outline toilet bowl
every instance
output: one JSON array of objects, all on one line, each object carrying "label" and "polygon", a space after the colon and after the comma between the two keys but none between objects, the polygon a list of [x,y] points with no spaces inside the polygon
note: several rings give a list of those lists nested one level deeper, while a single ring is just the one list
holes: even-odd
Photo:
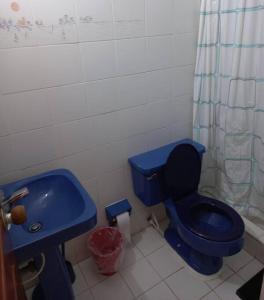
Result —
[{"label": "toilet bowl", "polygon": [[133,157],[129,159],[132,171],[132,175],[134,190],[139,199],[147,206],[152,206],[163,201],[170,222],[168,227],[164,234],[165,238],[170,245],[185,261],[190,266],[199,273],[206,275],[212,275],[218,272],[221,268],[223,264],[223,257],[233,255],[239,252],[243,246],[244,224],[242,218],[233,208],[221,201],[201,195],[197,192],[200,179],[202,159],[205,148],[200,144],[189,139],[185,139],[162,147]]},{"label": "toilet bowl", "polygon": [[168,197],[164,202],[170,222],[169,228],[165,232],[165,237],[168,242],[181,256],[186,262],[198,272],[206,275],[210,275],[219,271],[222,266],[224,256],[234,255],[241,250],[243,246],[244,224],[242,219],[238,213],[230,206],[218,200],[200,195],[197,191],[200,180],[201,168],[201,158],[197,150],[192,145],[184,143],[176,146],[169,156],[165,165],[164,174],[164,179]]}]

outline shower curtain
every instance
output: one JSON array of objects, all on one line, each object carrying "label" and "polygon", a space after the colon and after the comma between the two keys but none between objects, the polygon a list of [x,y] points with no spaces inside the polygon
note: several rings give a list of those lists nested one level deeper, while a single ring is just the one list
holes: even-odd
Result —
[{"label": "shower curtain", "polygon": [[194,139],[207,147],[207,152],[204,158],[200,189],[202,193],[212,195],[230,204],[243,214],[251,218],[257,218],[264,221],[264,0],[201,0],[200,23],[194,89],[194,98],[193,133]]}]

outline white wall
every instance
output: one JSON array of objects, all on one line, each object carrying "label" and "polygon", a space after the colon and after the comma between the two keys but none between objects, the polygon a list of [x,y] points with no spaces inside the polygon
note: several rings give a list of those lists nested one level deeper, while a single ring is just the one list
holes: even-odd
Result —
[{"label": "white wall", "polygon": [[[11,1],[1,0],[0,5],[0,142],[0,183],[4,183],[51,169],[63,167],[72,170],[92,196],[98,207],[99,225],[104,221],[104,206],[123,197],[128,197],[134,207],[133,221],[133,230],[137,231],[146,225],[145,218],[147,211],[133,195],[127,157],[191,135],[193,71],[199,5],[198,0],[28,0],[17,0],[17,5],[10,6]],[[73,260],[78,260],[86,256],[84,236],[70,243],[70,255]],[[156,210],[162,216],[163,212],[159,206]]]}]

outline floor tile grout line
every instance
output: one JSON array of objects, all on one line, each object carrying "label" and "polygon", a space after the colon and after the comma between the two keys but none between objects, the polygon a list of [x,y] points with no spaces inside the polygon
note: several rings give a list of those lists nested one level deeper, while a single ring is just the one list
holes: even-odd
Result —
[{"label": "floor tile grout line", "polygon": [[[85,282],[85,289],[80,291],[75,291],[73,287],[73,286],[76,281],[78,276],[76,276],[76,274],[75,270],[73,270],[75,275],[75,279],[74,283],[71,283],[72,288],[73,292],[73,293],[75,297],[81,294],[87,290],[88,288],[86,281]],[[76,265],[74,265],[72,266],[76,268]]]},{"label": "floor tile grout line", "polygon": [[[131,244],[132,248],[134,246],[142,255],[142,257],[134,262],[125,267],[123,270],[133,266],[141,260],[145,259],[145,261],[149,264],[156,274],[160,279],[160,281],[148,289],[137,296],[136,297],[126,280],[123,276],[122,274],[122,270],[118,271],[117,273],[120,277],[123,282],[127,287],[133,296],[133,299],[137,299],[158,285],[163,282],[169,289],[177,299],[179,299],[171,289],[167,283],[166,280],[170,277],[174,275],[176,273],[184,269],[186,270],[185,266],[184,264],[181,268],[174,272],[164,278],[159,274],[149,260],[148,257],[152,254],[160,249],[166,245],[165,243],[161,246],[157,248],[149,253],[145,255],[144,255],[142,251],[138,248],[136,243],[132,242]],[[206,280],[199,279],[198,277],[194,276],[195,279],[200,280],[206,284],[210,291],[206,294],[201,297],[200,299],[202,299],[212,292],[219,298],[218,294],[214,291],[231,277],[237,274],[240,279],[244,280],[238,273],[240,270],[248,265],[255,259],[258,261],[256,258],[251,255],[246,251],[250,256],[251,258],[246,264],[241,267],[236,271],[232,269],[232,267],[227,264],[226,264],[229,269],[231,270],[232,274],[227,277],[219,284],[214,287],[211,287],[208,285]],[[93,299],[92,288],[93,288],[107,279],[107,277],[94,285],[90,287],[89,286],[83,272],[81,268],[78,262],[78,264],[77,264],[81,273],[84,278],[86,285],[87,285],[87,289],[81,293],[79,295],[83,293],[88,290],[89,290],[92,295]],[[145,229],[144,229],[138,233],[145,231]]]},{"label": "floor tile grout line", "polygon": [[74,294],[75,298],[77,298],[88,291],[89,291],[90,295],[92,296],[92,300],[96,300],[94,297],[90,288],[87,288],[86,290],[79,294]]},{"label": "floor tile grout line", "polygon": [[129,264],[123,267],[121,266],[119,270],[117,271],[121,273],[122,271],[131,266],[139,261],[143,258],[145,257],[142,257],[136,260],[136,261]]},{"label": "floor tile grout line", "polygon": [[[136,245],[137,244],[132,241],[132,245],[136,247],[142,255],[142,258],[138,259],[136,262],[132,263],[116,273],[119,273],[122,279],[126,282],[121,273],[121,272],[129,267],[130,267],[134,264],[135,264],[139,261],[143,259],[146,259],[147,262],[151,265],[152,269],[154,269],[155,273],[161,278],[159,274],[157,274],[157,273],[153,266],[150,264],[146,258],[146,257],[142,252]],[[90,257],[74,265],[78,265],[78,266],[87,286],[90,290],[102,282],[108,279],[108,277],[105,278],[101,280],[95,284],[91,286],[89,286],[89,283],[88,283],[85,275],[81,268],[80,263],[81,263],[87,260],[92,259],[92,256],[90,256]],[[163,244],[162,246],[152,252],[150,253],[152,253],[164,246]],[[144,229],[138,232],[138,233],[142,232],[146,229]],[[132,293],[133,295],[135,294],[133,293]]]},{"label": "floor tile grout line", "polygon": [[251,258],[247,263],[241,266],[238,270],[234,270],[232,267],[233,266],[231,266],[227,263],[226,263],[229,268],[235,273],[237,273],[243,268],[250,264],[254,259],[254,256],[253,256],[245,250],[243,249]]},{"label": "floor tile grout line", "polygon": [[[130,290],[131,290],[133,295],[137,298],[139,297],[151,289],[155,286],[159,284],[162,280],[161,276],[158,273],[146,258],[146,257],[143,256],[143,257],[134,263],[135,264],[144,259],[150,266],[158,277],[159,277],[160,281],[156,284],[150,288],[148,289],[138,296],[135,296],[134,292],[133,292],[129,286],[129,285],[126,281],[125,277],[123,276],[121,271],[120,270],[120,275],[124,280],[128,286]],[[131,267],[133,264],[130,265],[130,266]]]},{"label": "floor tile grout line", "polygon": [[[181,270],[185,268],[185,266],[183,262],[181,261],[178,262],[182,265],[181,266],[179,269],[164,277],[161,276],[158,272],[154,266],[148,258],[149,256],[153,254],[157,251],[161,249],[166,246],[166,244],[164,245],[156,250],[156,251],[153,252],[147,256],[146,255],[146,259],[148,262],[152,267],[158,274],[162,279],[162,281],[167,279],[174,274]],[[177,253],[175,254],[178,256],[180,256]]]},{"label": "floor tile grout line", "polygon": [[[81,275],[85,283],[86,287],[85,292],[88,288],[89,290],[89,287],[85,278],[84,274],[83,274],[81,269],[78,263],[73,265],[72,264],[73,268],[77,268],[76,267],[78,268]],[[73,293],[77,296],[83,293],[84,292],[80,292],[80,293],[75,294],[77,293]],[[76,283],[77,277],[76,275],[75,281]],[[72,286],[73,288],[73,283]]]},{"label": "floor tile grout line", "polygon": [[[232,268],[228,266],[228,267],[232,272],[233,273],[218,284],[218,285],[213,288],[209,285],[208,286],[207,280],[203,280],[195,276],[193,276],[195,279],[200,280],[210,289],[210,292],[208,294],[213,291],[214,291],[214,289],[221,285],[233,275],[235,274],[235,273]],[[171,276],[178,272],[179,271],[183,269],[184,269],[188,272],[187,268],[186,267],[186,262],[176,253],[179,257],[183,266],[181,268],[174,272],[164,278],[162,278],[162,282],[163,281],[167,279]],[[145,256],[144,256],[155,271],[157,272],[153,265],[152,264],[149,260],[148,258],[149,256],[157,251],[163,247],[166,246],[166,242],[164,245],[158,248],[152,252]],[[144,255],[143,252],[142,254]]]},{"label": "floor tile grout line", "polygon": [[212,288],[207,282],[209,281],[204,281],[207,286],[213,291],[218,287],[222,285],[223,283],[229,279],[234,275],[237,274],[228,266],[229,268],[232,272],[232,274],[231,274],[221,281],[219,284]]},{"label": "floor tile grout line", "polygon": [[[165,279],[163,281],[165,284],[169,289],[175,297],[175,298],[180,300],[180,298],[178,298],[178,297],[171,288],[166,281],[167,278],[171,276],[172,275],[169,276]],[[184,268],[183,266],[182,270]]]},{"label": "floor tile grout line", "polygon": [[158,250],[159,250],[163,247],[164,247],[165,244],[163,244],[163,245],[157,248],[149,253],[145,255],[143,253],[143,255],[145,258],[149,256]]},{"label": "floor tile grout line", "polygon": [[165,280],[165,281],[178,272],[184,270],[182,269],[186,270],[185,266],[182,266],[181,268],[167,276],[162,279]]},{"label": "floor tile grout line", "polygon": [[[136,299],[137,298],[129,285],[126,280],[124,276],[123,276],[121,271],[118,272],[122,280],[128,288],[131,293],[131,294],[133,297],[133,299]],[[132,267],[132,264],[131,265]]]},{"label": "floor tile grout line", "polygon": [[207,285],[205,280],[203,280],[197,277],[192,275],[188,270],[186,267],[187,266],[184,266],[182,267],[176,271],[165,278],[163,280],[165,283],[173,293],[176,297],[178,300],[179,298],[177,296],[170,287],[167,283],[166,281],[167,279],[175,274],[180,271],[184,270],[193,277],[194,277],[196,281],[197,280],[202,282],[209,288],[209,292],[204,295],[200,298],[198,299],[201,299],[213,291],[214,291],[214,289]]},{"label": "floor tile grout line", "polygon": [[122,275],[121,271],[116,272],[118,273],[122,281],[127,287],[133,297],[133,299],[136,299],[136,297],[133,292],[129,285],[125,279]]},{"label": "floor tile grout line", "polygon": [[207,296],[214,291],[212,290],[210,290],[210,291],[198,299],[201,300]]},{"label": "floor tile grout line", "polygon": [[141,295],[136,296],[137,299],[141,297],[141,296],[145,294],[155,287],[162,283],[163,281],[162,280],[160,281],[151,287],[149,288],[145,291],[140,294]]},{"label": "floor tile grout line", "polygon": [[237,275],[242,281],[243,279],[244,284],[245,283],[249,280],[245,280],[241,275],[239,275],[238,271],[237,273],[234,274]]},{"label": "floor tile grout line", "polygon": [[253,259],[248,262],[248,263],[238,270],[235,274],[241,279],[245,282],[249,281],[245,279],[238,273],[243,269],[243,268],[247,266],[255,260],[261,264],[263,269],[264,265],[264,264],[255,257],[253,257]]},{"label": "floor tile grout line", "polygon": [[233,276],[237,276],[238,278],[242,280],[243,283],[247,282],[236,273],[235,272],[225,280],[219,285],[214,288],[213,291],[217,296],[219,299],[223,299],[218,294],[216,291],[216,289],[223,285],[225,282]]},{"label": "floor tile grout line", "polygon": [[215,294],[217,293],[213,290],[212,290],[200,298],[198,299],[201,300],[203,299],[211,293],[213,293],[218,299],[222,299],[217,295],[219,294]]},{"label": "floor tile grout line", "polygon": [[[186,263],[181,259],[184,265],[178,269],[178,270],[163,278],[154,267],[148,258],[153,253],[158,251],[166,245],[165,243],[148,254],[144,255],[135,243],[131,242],[131,246],[136,248],[142,255],[142,257],[136,260],[132,263],[125,267],[123,270],[127,269],[138,263],[141,260],[145,259],[146,263],[151,267],[158,277],[159,281],[151,287],[146,290],[137,296],[133,292],[122,273],[122,270],[120,270],[115,274],[118,274],[121,280],[127,287],[130,292],[133,299],[137,299],[158,285],[164,283],[169,289],[175,297],[176,299],[180,299],[177,296],[167,283],[167,279],[172,276],[176,273],[182,270],[186,270],[187,273],[189,271],[186,267]],[[255,260],[263,265],[259,260],[244,250],[250,256],[250,260],[236,271],[232,269],[232,267],[225,263],[232,273],[223,280],[219,284],[214,287],[209,286],[207,283],[208,281],[202,279],[196,276],[192,276],[196,279],[194,280],[202,281],[208,287],[209,291],[199,299],[202,299],[211,293],[215,295],[220,299],[222,298],[216,293],[216,289],[227,281],[233,276],[237,275],[242,281],[246,280],[238,274],[240,270],[247,266]],[[80,262],[75,264],[84,280],[87,288],[80,293],[74,295],[78,296],[77,297],[83,294],[88,291],[91,295],[92,299],[96,300],[94,296],[92,291],[94,287],[103,282],[109,278],[107,276],[95,284],[90,287],[85,275],[80,265],[83,261],[87,260],[92,259],[91,255],[90,257]],[[139,232],[142,232],[146,229],[144,229]]]},{"label": "floor tile grout line", "polygon": [[113,276],[117,274],[118,274],[121,280],[128,288],[131,293],[131,294],[133,297],[134,300],[135,296],[131,289],[121,274],[121,272],[117,271],[119,272],[117,272],[111,276],[105,276],[107,277],[103,280],[97,283],[91,287],[89,288],[88,286],[88,290],[89,289],[91,294],[92,294],[94,300],[97,300],[94,297],[92,290],[98,285],[104,282],[109,279]]},{"label": "floor tile grout line", "polygon": [[[232,274],[226,277],[221,283],[217,285],[213,288],[211,288],[213,291],[223,284],[229,279],[233,276],[236,275],[241,279],[244,281],[245,281],[245,279],[239,275],[239,271],[250,264],[254,259],[254,256],[253,259],[252,259],[247,263],[240,268],[239,267],[238,271],[233,270],[228,264],[226,264],[228,268],[232,271]],[[210,287],[207,283],[206,281],[204,282]],[[251,257],[253,256],[249,254]]]},{"label": "floor tile grout line", "polygon": [[[91,286],[89,286],[89,284],[83,271],[82,272],[82,268],[80,266],[80,270],[82,274],[89,289],[91,289],[100,283],[104,281],[108,278],[110,277],[105,276],[105,278],[104,278],[98,282]],[[90,257],[85,260],[83,262],[90,259],[92,259],[92,257]],[[81,263],[83,263],[81,262],[79,263],[77,264],[79,265]]]},{"label": "floor tile grout line", "polygon": [[[166,242],[163,236],[162,238],[164,241],[163,245],[162,245],[154,250],[153,250],[149,253],[148,254],[144,254],[142,250],[140,250],[140,249],[137,245],[137,244],[133,242],[135,246],[140,252],[144,257],[146,257],[152,254],[156,251],[160,249],[166,245]],[[143,230],[138,233],[140,233],[144,231],[144,228]],[[148,226],[147,228],[149,228]]]}]

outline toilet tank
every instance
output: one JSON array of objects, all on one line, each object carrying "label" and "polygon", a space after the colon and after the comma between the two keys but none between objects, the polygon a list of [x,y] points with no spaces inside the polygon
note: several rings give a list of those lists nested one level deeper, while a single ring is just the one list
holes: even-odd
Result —
[{"label": "toilet tank", "polygon": [[202,159],[203,152],[205,154],[205,147],[202,145],[190,139],[183,139],[178,141],[161,147],[132,157],[128,159],[131,167],[132,176],[133,184],[134,191],[138,198],[147,206],[152,206],[164,201],[167,197],[163,182],[163,170],[169,155],[176,145],[187,143],[193,145],[200,154]]}]

